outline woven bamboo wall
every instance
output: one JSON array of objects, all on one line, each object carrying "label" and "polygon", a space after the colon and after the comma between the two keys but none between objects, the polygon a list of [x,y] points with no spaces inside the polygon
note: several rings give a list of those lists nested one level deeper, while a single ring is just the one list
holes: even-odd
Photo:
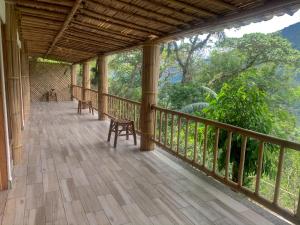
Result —
[{"label": "woven bamboo wall", "polygon": [[58,96],[58,101],[67,101],[71,100],[70,88],[71,82],[71,65],[50,63],[31,61],[30,64],[30,78],[31,100],[32,102],[45,101],[45,93],[51,89],[54,88]]}]

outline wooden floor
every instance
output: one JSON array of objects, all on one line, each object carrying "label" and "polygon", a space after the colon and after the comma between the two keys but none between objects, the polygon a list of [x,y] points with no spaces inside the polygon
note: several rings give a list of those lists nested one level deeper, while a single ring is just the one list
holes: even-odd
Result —
[{"label": "wooden floor", "polygon": [[113,225],[124,224],[158,224],[162,225],[175,224],[201,224],[205,225],[214,224],[273,224],[263,217],[198,177],[159,151],[139,153],[138,147],[133,145],[133,141],[119,140],[117,149],[112,148],[112,143],[106,143],[108,123],[97,121],[95,116],[91,116],[86,112],[82,115],[76,115],[76,105],[72,103],[41,103],[32,106],[32,114],[24,135],[24,157],[23,164],[16,167],[14,172],[15,180],[12,190],[0,193],[0,216],[3,225],[11,225],[34,224],[38,225],[51,224],[61,225],[65,224],[80,225],[109,224]]}]

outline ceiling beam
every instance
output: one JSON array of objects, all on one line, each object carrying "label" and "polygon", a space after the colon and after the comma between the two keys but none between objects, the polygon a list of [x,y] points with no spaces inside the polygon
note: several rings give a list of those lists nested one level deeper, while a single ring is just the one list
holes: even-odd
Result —
[{"label": "ceiling beam", "polygon": [[59,6],[47,3],[39,2],[28,0],[21,0],[23,1],[18,1],[17,5],[23,7],[28,7],[37,9],[41,9],[50,11],[54,12],[63,13],[65,14],[69,12],[69,7],[63,6]]},{"label": "ceiling beam", "polygon": [[60,39],[64,32],[68,27],[70,23],[81,4],[82,0],[76,0],[74,4],[65,21],[61,29],[57,35],[54,39],[50,47],[47,52],[46,51],[45,57],[49,54],[50,54],[58,40]]},{"label": "ceiling beam", "polygon": [[228,9],[233,10],[238,10],[236,9],[238,8],[233,5],[225,2],[221,0],[209,0],[207,1],[217,6]]}]

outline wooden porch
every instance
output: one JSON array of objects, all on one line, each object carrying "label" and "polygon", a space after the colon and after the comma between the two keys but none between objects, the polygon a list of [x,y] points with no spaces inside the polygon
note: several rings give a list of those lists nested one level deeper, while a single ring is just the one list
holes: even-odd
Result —
[{"label": "wooden porch", "polygon": [[76,113],[77,105],[72,101],[62,103],[38,103],[32,105],[30,118],[24,136],[24,152],[22,162],[14,168],[15,181],[12,190],[1,192],[0,211],[0,217],[3,225],[17,225],[70,224],[74,225],[95,224],[191,224],[285,224],[277,218],[221,184],[189,167],[158,149],[148,152],[141,152],[138,147],[133,145],[133,140],[120,140],[118,148],[114,149],[111,143],[107,143],[108,121],[97,121],[97,117],[85,112],[82,116]]}]

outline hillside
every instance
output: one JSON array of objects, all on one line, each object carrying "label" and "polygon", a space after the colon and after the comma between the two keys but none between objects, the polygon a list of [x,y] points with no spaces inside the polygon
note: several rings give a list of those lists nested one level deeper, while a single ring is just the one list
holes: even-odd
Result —
[{"label": "hillside", "polygon": [[292,43],[293,47],[299,50],[300,50],[300,22],[299,22],[283,29],[280,33],[281,33],[283,37],[287,39]]}]

